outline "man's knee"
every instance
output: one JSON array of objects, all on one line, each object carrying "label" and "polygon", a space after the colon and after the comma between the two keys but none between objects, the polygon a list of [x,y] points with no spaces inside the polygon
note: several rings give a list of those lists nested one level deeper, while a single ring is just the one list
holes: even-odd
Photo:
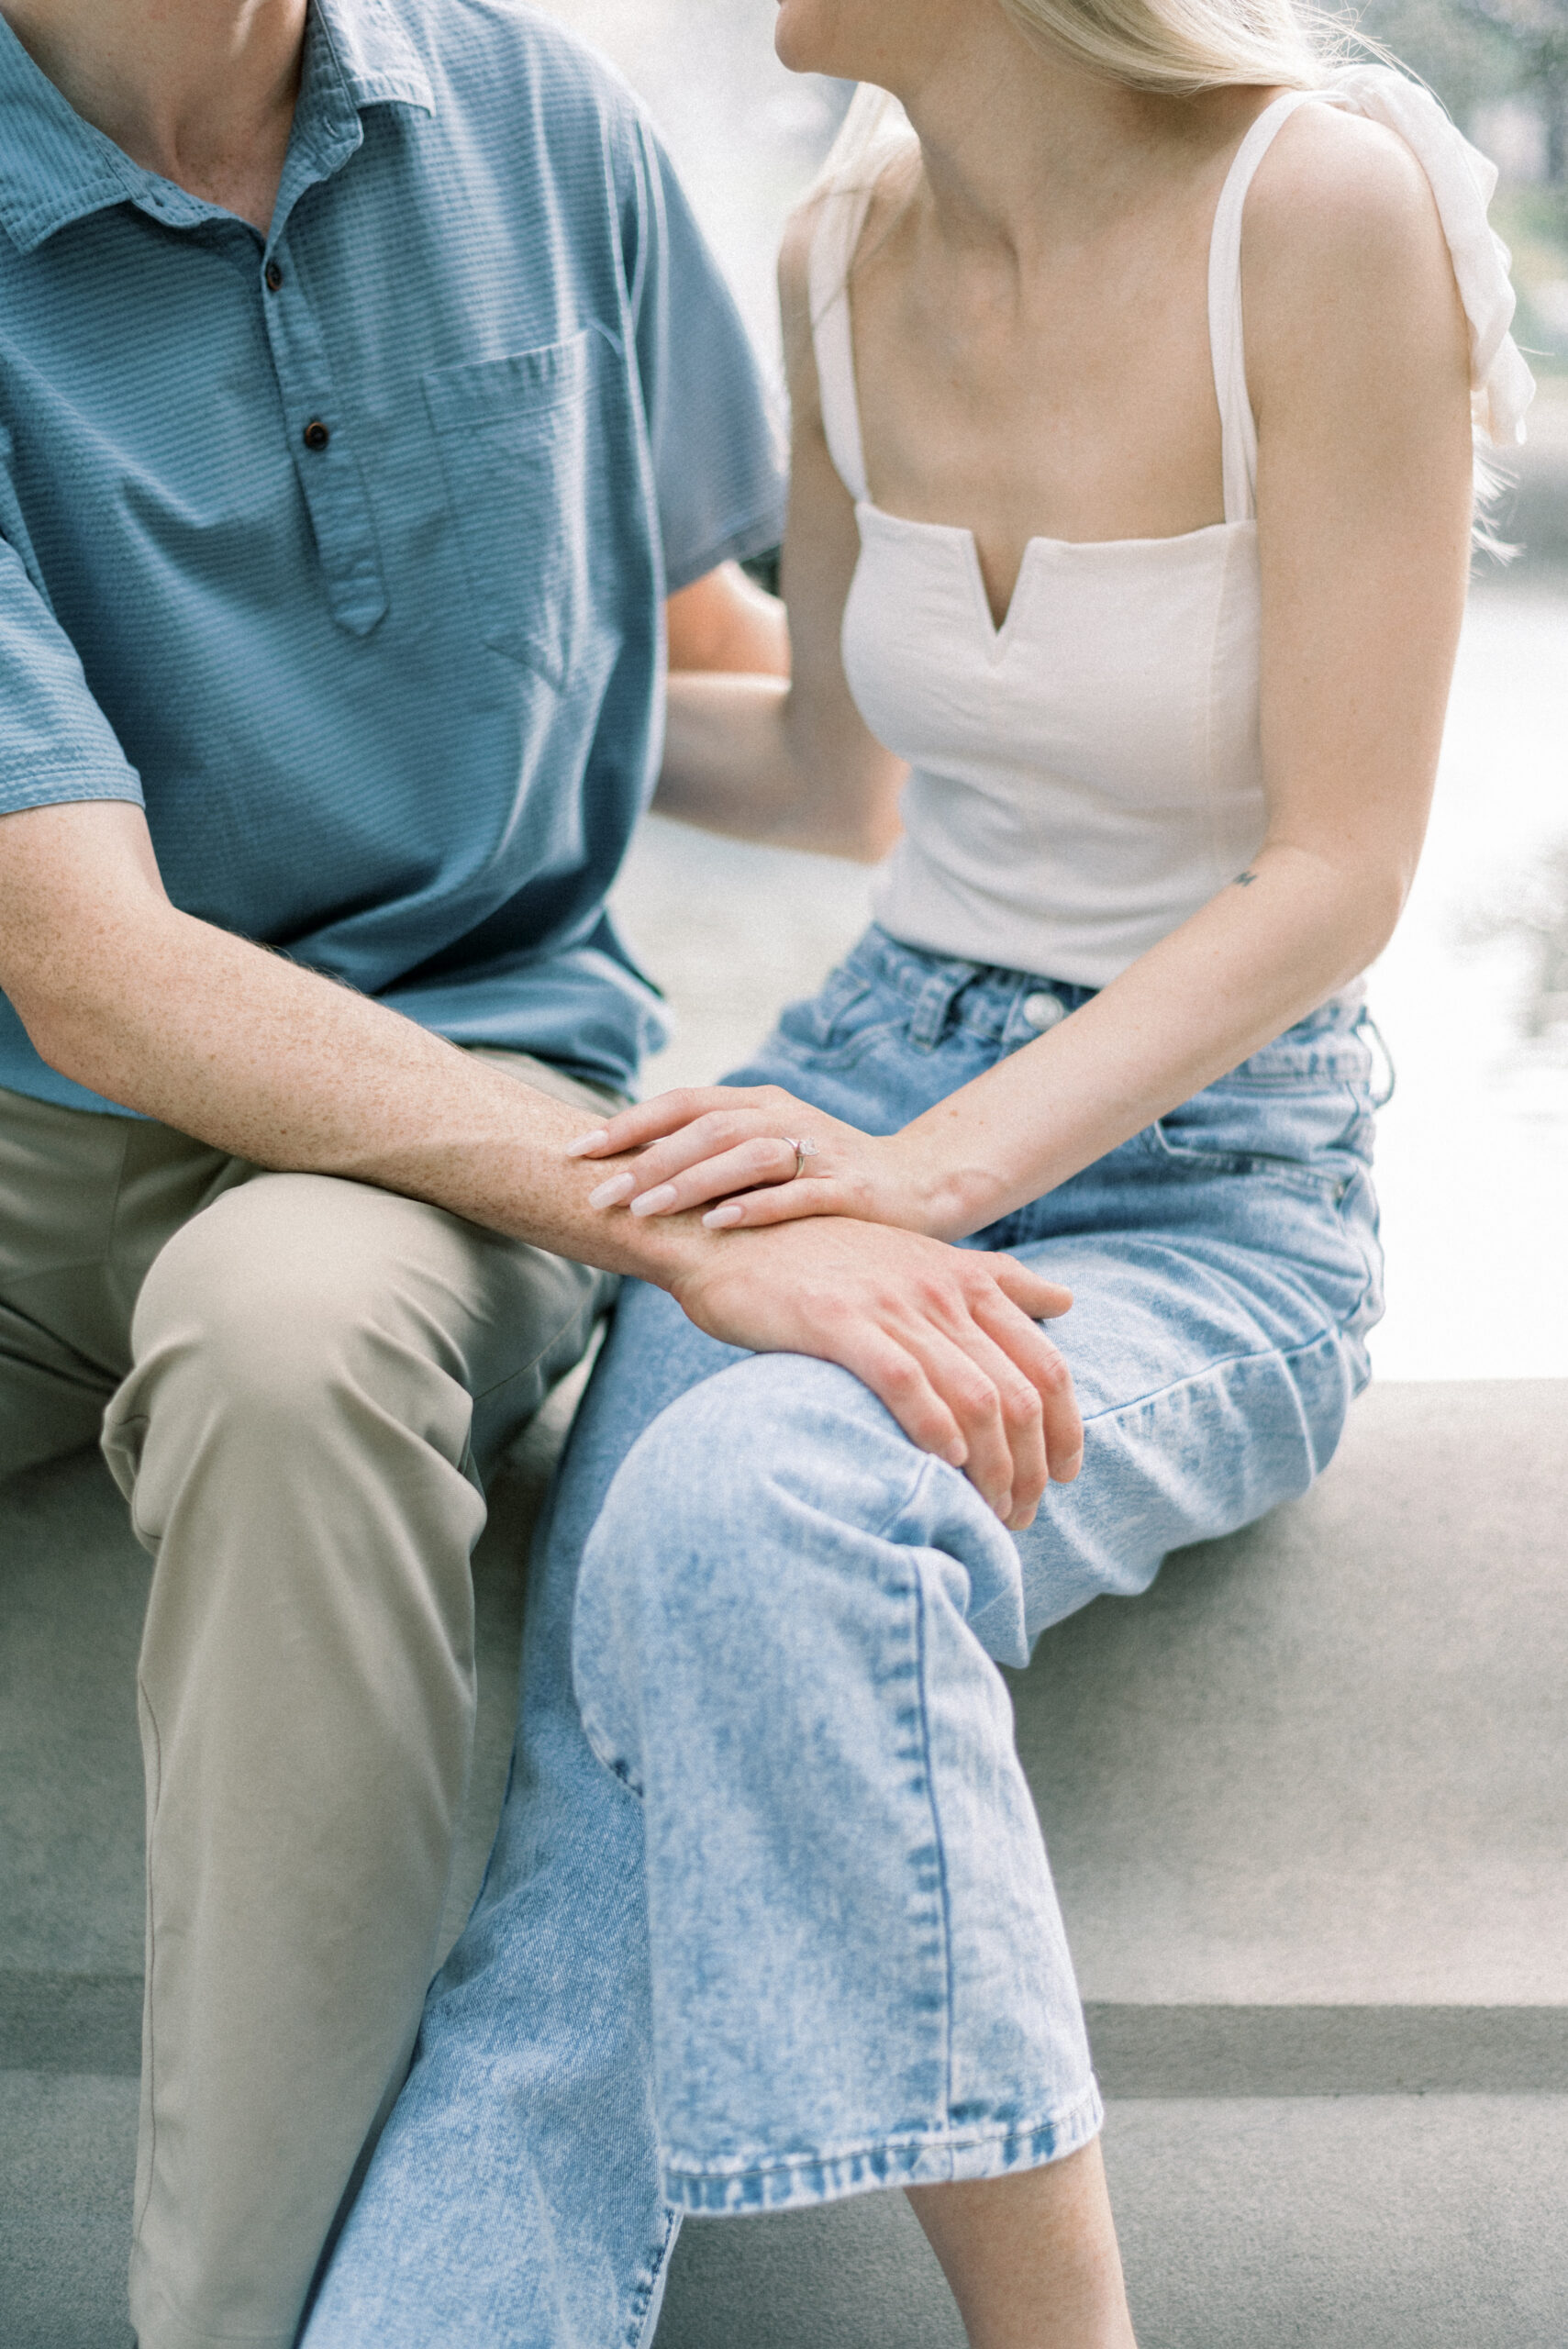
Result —
[{"label": "man's knee", "polygon": [[384,1414],[412,1426],[454,1460],[465,1453],[471,1402],[439,1331],[399,1289],[395,1241],[399,1219],[429,1213],[409,1201],[324,1176],[268,1176],[229,1194],[180,1229],[157,1257],[141,1288],[132,1326],[133,1371],[111,1411],[111,1424],[170,1415],[181,1422],[185,1442],[219,1432],[261,1446],[285,1439],[291,1450],[339,1432],[344,1412]]}]

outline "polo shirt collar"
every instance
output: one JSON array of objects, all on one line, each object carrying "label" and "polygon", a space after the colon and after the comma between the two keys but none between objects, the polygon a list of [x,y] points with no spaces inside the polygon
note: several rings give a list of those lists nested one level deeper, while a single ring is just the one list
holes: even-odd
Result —
[{"label": "polo shirt collar", "polygon": [[[133,161],[106,136],[75,112],[0,16],[0,222],[19,250],[29,252],[67,224],[120,202],[133,202],[172,227],[187,227],[213,216],[214,207]],[[311,0],[305,67],[292,146],[308,145],[324,172],[336,168],[361,141],[360,111],[380,104],[406,105],[429,114],[435,111],[429,78],[388,0]]]},{"label": "polo shirt collar", "polygon": [[432,115],[435,109],[429,79],[402,22],[388,0],[312,0],[312,12],[331,48],[345,89],[356,108],[382,103],[404,104]]}]

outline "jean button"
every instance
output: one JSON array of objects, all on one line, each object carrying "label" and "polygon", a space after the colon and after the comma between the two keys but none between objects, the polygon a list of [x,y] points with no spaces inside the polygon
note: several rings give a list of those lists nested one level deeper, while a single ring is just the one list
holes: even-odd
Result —
[{"label": "jean button", "polygon": [[1044,1031],[1057,1024],[1065,1015],[1065,1007],[1058,996],[1045,992],[1035,992],[1027,996],[1021,1006],[1022,1016],[1036,1030]]}]

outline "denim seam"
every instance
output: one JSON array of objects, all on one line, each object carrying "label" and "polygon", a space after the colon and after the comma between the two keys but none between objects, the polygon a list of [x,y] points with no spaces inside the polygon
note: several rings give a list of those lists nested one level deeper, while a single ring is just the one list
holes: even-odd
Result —
[{"label": "denim seam", "polygon": [[990,2146],[1005,2146],[1043,2137],[1061,2138],[1072,2135],[1084,2116],[1092,2116],[1097,2124],[1103,2110],[1096,2083],[1093,2080],[1067,2104],[1031,2121],[991,2128],[927,2130],[890,2133],[826,2151],[786,2155],[772,2161],[685,2166],[662,2153],[661,2166],[667,2180],[716,2185],[734,2185],[816,2170],[835,2170],[886,2154],[945,2151],[956,2153]]},{"label": "denim seam", "polygon": [[911,1570],[915,1605],[917,1680],[927,1798],[937,1859],[941,1920],[944,1983],[943,2112],[951,2119],[953,2097],[953,2033],[954,1976],[951,1909],[944,1837],[933,1769],[928,1682],[927,1603],[925,1587],[917,1567]]},{"label": "denim seam", "polygon": [[951,1464],[938,1460],[934,1455],[917,1450],[916,1464],[908,1488],[889,1509],[885,1517],[875,1527],[868,1529],[870,1539],[881,1542],[892,1542],[899,1539],[895,1530],[903,1517],[913,1508],[923,1485],[934,1468]]},{"label": "denim seam", "polygon": [[[1102,1410],[1086,1415],[1084,1423],[1086,1428],[1165,1400],[1207,1383],[1221,1374],[1241,1364],[1274,1362],[1289,1363],[1329,1342],[1341,1342],[1347,1334],[1344,1328],[1334,1322],[1296,1345],[1266,1347],[1240,1353],[1206,1364],[1201,1370],[1138,1397],[1126,1398]],[[1357,1303],[1365,1297],[1364,1285]]]},{"label": "denim seam", "polygon": [[623,2335],[624,2349],[643,2349],[649,2314],[662,2273],[665,2266],[678,2229],[681,2214],[678,2208],[673,2205],[666,2208],[662,2235],[653,2249],[651,2259],[635,2283],[630,2297],[630,2320]]}]

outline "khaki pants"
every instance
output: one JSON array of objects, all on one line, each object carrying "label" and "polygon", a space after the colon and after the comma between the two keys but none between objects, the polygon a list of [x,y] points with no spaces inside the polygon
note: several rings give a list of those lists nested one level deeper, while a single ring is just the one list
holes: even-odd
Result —
[{"label": "khaki pants", "polygon": [[[139,1707],[147,1782],[147,1987],[131,2310],[143,2349],[187,2349],[217,2342],[285,2349],[355,2156],[406,2067],[433,1956],[469,1763],[475,1696],[469,1557],[484,1520],[483,1474],[585,1347],[611,1279],[391,1193],[330,1177],[265,1173],[156,1124],[62,1109],[0,1090],[0,1477],[98,1436],[155,1565],[139,1664]],[[602,1112],[606,1098],[517,1054],[488,1055],[545,1089]]]}]

